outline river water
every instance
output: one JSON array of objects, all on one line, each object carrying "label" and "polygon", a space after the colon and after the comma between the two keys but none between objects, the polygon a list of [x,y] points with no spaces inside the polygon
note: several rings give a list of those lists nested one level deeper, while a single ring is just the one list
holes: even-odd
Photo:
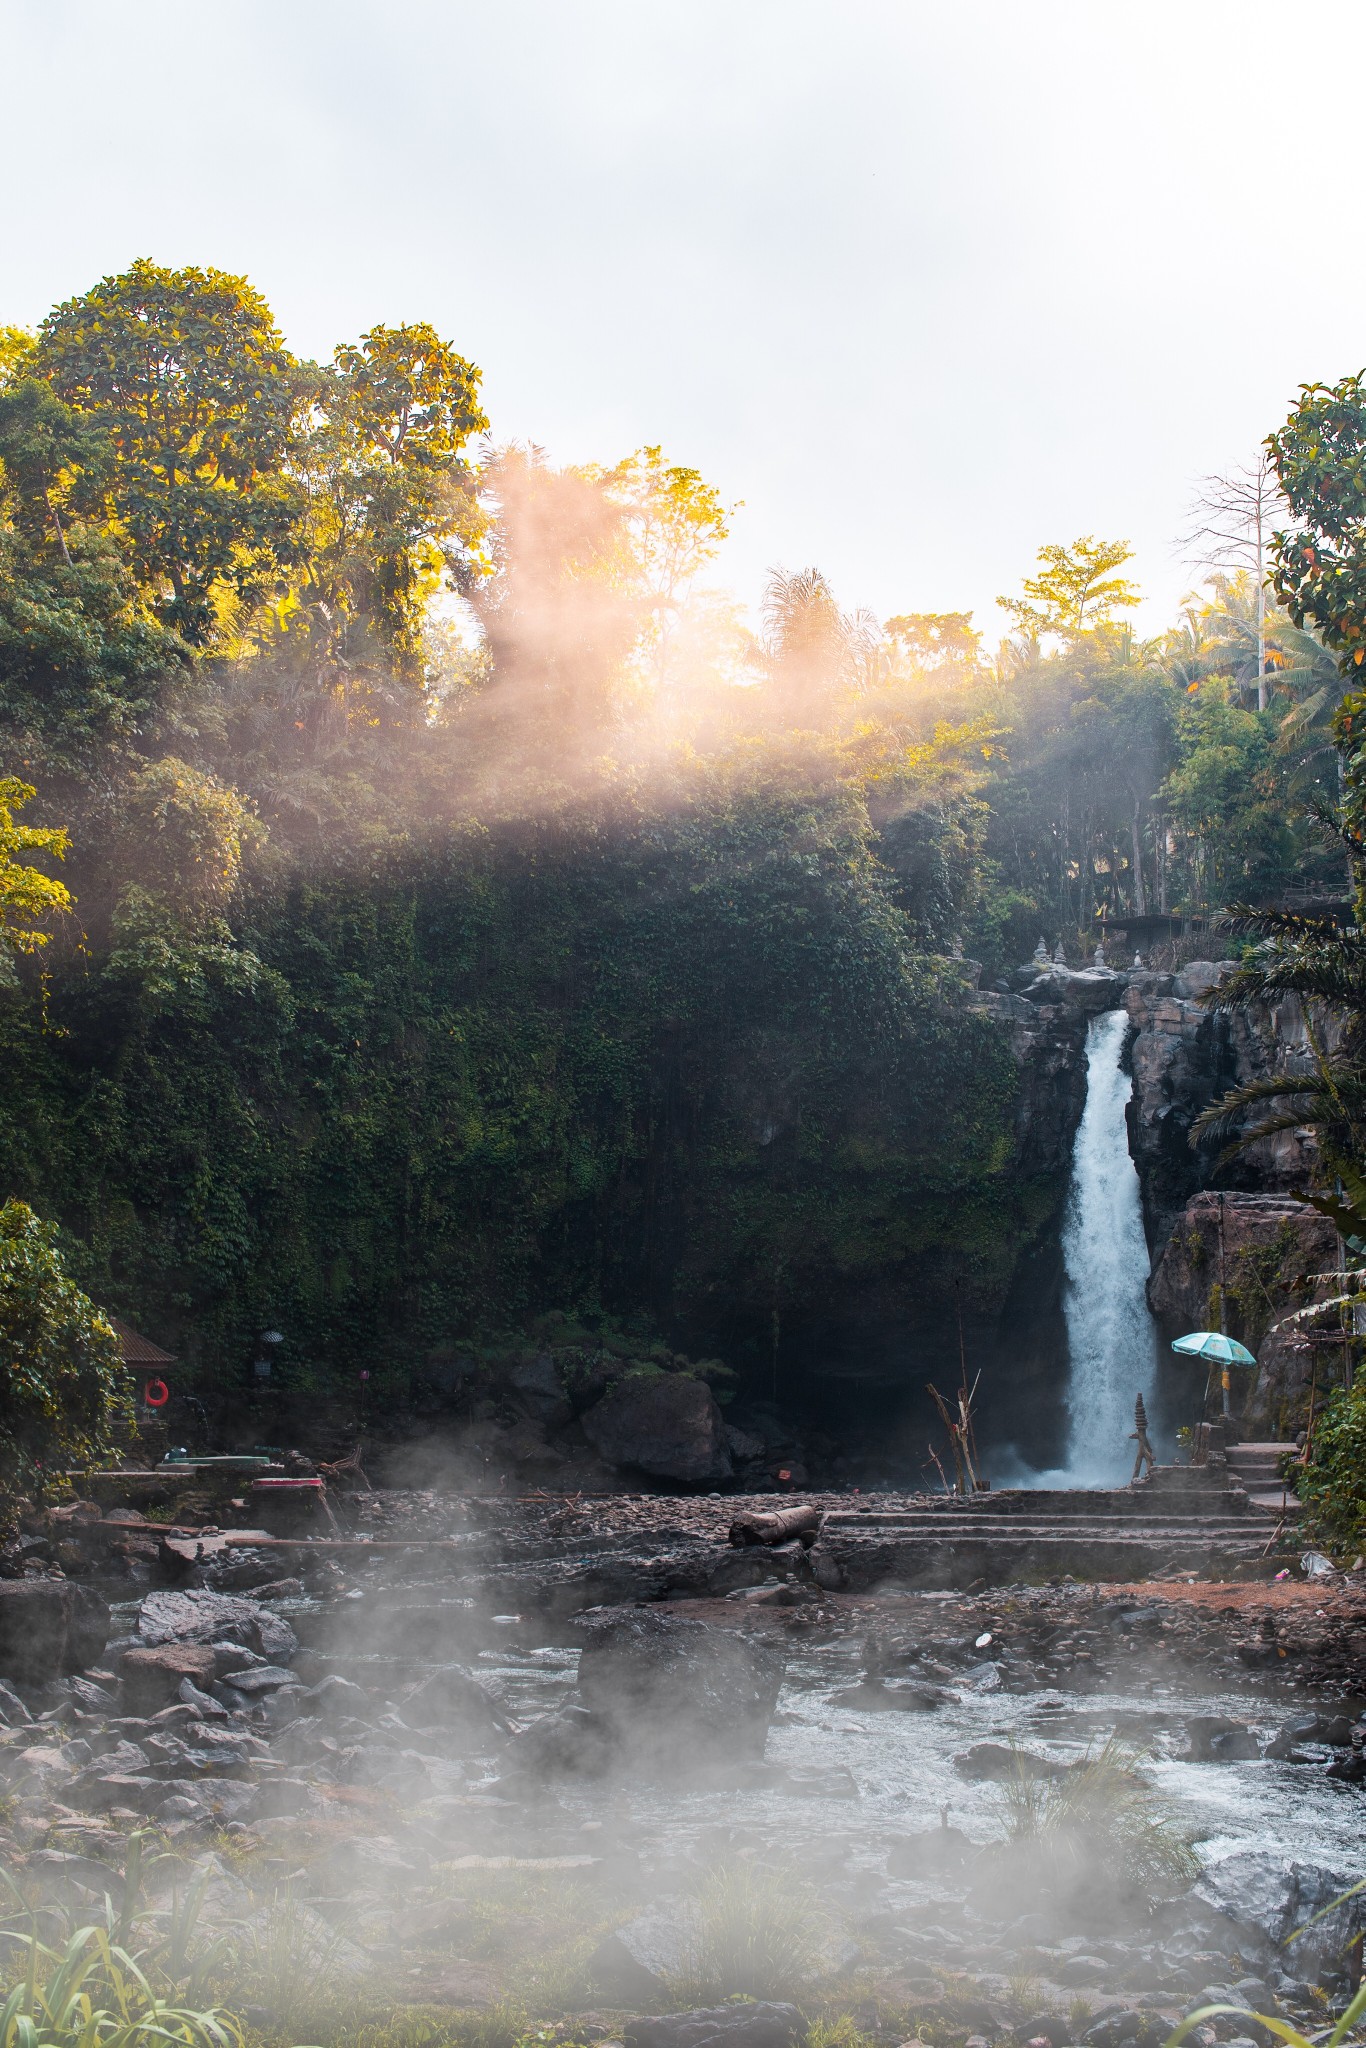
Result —
[{"label": "river water", "polygon": [[[1003,1830],[1003,1801],[996,1785],[968,1780],[954,1768],[954,1757],[977,1742],[1015,1743],[1034,1753],[1072,1764],[1114,1733],[1144,1756],[1143,1773],[1196,1843],[1202,1863],[1248,1849],[1295,1854],[1351,1871],[1359,1864],[1363,1805],[1358,1788],[1328,1780],[1320,1767],[1265,1760],[1204,1764],[1185,1761],[1189,1717],[1219,1713],[1245,1721],[1267,1738],[1292,1710],[1282,1701],[1190,1680],[1108,1690],[1100,1696],[1054,1691],[1019,1694],[961,1684],[940,1712],[931,1715],[859,1711],[831,1698],[853,1677],[849,1649],[814,1644],[793,1654],[765,1759],[781,1773],[756,1772],[753,1786],[701,1792],[642,1787],[615,1802],[679,1850],[729,1829],[768,1843],[839,1841],[852,1850],[854,1862],[875,1863],[905,1833],[935,1827],[947,1803],[953,1823],[979,1843],[997,1839]],[[571,1696],[578,1654],[558,1646],[518,1650],[484,1653],[478,1665],[519,1716],[543,1712]],[[583,1820],[601,1810],[602,1791],[587,1785],[560,1787],[562,1805]]]}]

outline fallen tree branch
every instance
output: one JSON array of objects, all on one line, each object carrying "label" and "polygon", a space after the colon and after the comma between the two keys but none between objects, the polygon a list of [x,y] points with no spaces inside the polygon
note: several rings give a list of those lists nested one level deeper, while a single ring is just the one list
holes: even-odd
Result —
[{"label": "fallen tree branch", "polygon": [[821,1526],[824,1511],[816,1505],[803,1506],[769,1512],[749,1510],[740,1511],[730,1524],[729,1541],[732,1546],[777,1545],[797,1537],[806,1549],[814,1544]]}]

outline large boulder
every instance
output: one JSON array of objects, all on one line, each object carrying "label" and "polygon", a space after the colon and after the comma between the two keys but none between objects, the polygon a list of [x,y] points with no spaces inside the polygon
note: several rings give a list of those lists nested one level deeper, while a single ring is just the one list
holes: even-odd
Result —
[{"label": "large boulder", "polygon": [[125,1711],[133,1715],[150,1715],[179,1699],[181,1686],[186,1679],[202,1690],[207,1690],[216,1676],[215,1652],[205,1644],[174,1643],[156,1647],[136,1648],[125,1652],[120,1664],[121,1691]]},{"label": "large boulder", "polygon": [[245,1598],[198,1589],[183,1591],[150,1592],[142,1602],[138,1620],[138,1634],[143,1645],[237,1643],[275,1662],[286,1662],[299,1647],[296,1633],[283,1618],[260,1603]]},{"label": "large boulder", "polygon": [[509,1376],[509,1386],[519,1405],[531,1420],[546,1429],[556,1429],[571,1420],[572,1410],[553,1358],[548,1352],[524,1357],[513,1367]]},{"label": "large boulder", "polygon": [[722,1414],[707,1384],[682,1374],[661,1373],[623,1379],[582,1416],[582,1427],[589,1442],[607,1462],[687,1484],[730,1479],[733,1470]]},{"label": "large boulder", "polygon": [[461,1668],[451,1665],[439,1668],[402,1695],[398,1706],[404,1725],[415,1730],[439,1730],[470,1744],[472,1753],[511,1731],[511,1724],[505,1712],[485,1686]]},{"label": "large boulder", "polygon": [[[1324,1911],[1351,1889],[1353,1878],[1325,1867],[1269,1852],[1248,1849],[1231,1853],[1208,1866],[1194,1888],[1195,1896],[1247,1932],[1248,1944],[1274,1952],[1295,1975],[1312,1981],[1345,1968],[1352,1945],[1366,1929],[1366,1893],[1358,1892],[1330,1913]],[[1292,1935],[1299,1935],[1289,1949],[1282,1948]],[[1326,1914],[1310,1929],[1318,1914]]]},{"label": "large boulder", "polygon": [[40,1684],[83,1671],[98,1661],[110,1636],[109,1606],[91,1588],[69,1580],[34,1579],[0,1580],[0,1677],[23,1684]]},{"label": "large boulder", "polygon": [[704,1765],[761,1758],[786,1666],[783,1650],[768,1640],[650,1608],[622,1608],[589,1614],[578,1623],[585,1639],[579,1666],[579,1701],[607,1732],[617,1757],[632,1764],[664,1767],[673,1776],[693,1762]]}]

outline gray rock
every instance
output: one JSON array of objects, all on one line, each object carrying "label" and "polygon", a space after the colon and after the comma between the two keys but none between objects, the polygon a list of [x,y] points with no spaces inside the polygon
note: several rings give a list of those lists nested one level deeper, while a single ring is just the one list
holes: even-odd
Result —
[{"label": "gray rock", "polygon": [[615,1754],[612,1732],[602,1718],[581,1706],[572,1703],[557,1711],[540,1717],[519,1732],[507,1751],[508,1773],[515,1782],[524,1772],[536,1777],[551,1776],[602,1777],[610,1770]]},{"label": "gray rock", "polygon": [[486,1688],[462,1668],[448,1665],[423,1680],[400,1697],[399,1710],[406,1726],[415,1730],[435,1729],[464,1732],[477,1741],[486,1741],[511,1731],[510,1719]]},{"label": "gray rock", "polygon": [[602,1988],[620,1997],[648,1999],[654,1997],[686,1971],[696,1937],[697,1908],[690,1899],[663,1898],[604,1938],[593,1955],[589,1967],[591,1978]]},{"label": "gray rock", "polygon": [[590,1444],[610,1463],[685,1483],[713,1482],[731,1478],[733,1468],[721,1412],[707,1384],[683,1374],[657,1374],[622,1380],[582,1416],[582,1428]]},{"label": "gray rock", "polygon": [[745,1460],[761,1457],[765,1449],[765,1442],[760,1436],[726,1422],[723,1426],[723,1434],[726,1445],[733,1458]]},{"label": "gray rock", "polygon": [[788,2048],[806,2032],[806,2022],[795,2006],[785,2003],[758,2001],[630,2020],[623,2029],[624,2048]]},{"label": "gray rock", "polygon": [[219,1701],[195,1685],[191,1679],[184,1678],[177,1689],[177,1700],[190,1707],[197,1713],[207,1718],[226,1719],[229,1710]]},{"label": "gray rock", "polygon": [[90,1812],[106,1811],[116,1807],[125,1807],[137,1812],[150,1812],[167,1794],[167,1784],[153,1776],[140,1773],[115,1773],[102,1770],[96,1774],[84,1773],[68,1787],[65,1795],[68,1803]]},{"label": "gray rock", "polygon": [[892,1682],[873,1677],[864,1679],[854,1686],[828,1696],[829,1704],[876,1712],[931,1712],[950,1701],[954,1696],[939,1687]]},{"label": "gray rock", "polygon": [[297,1687],[300,1682],[287,1668],[270,1665],[265,1665],[236,1673],[231,1681],[233,1689],[252,1700],[277,1691],[283,1687]]},{"label": "gray rock", "polygon": [[[1323,1866],[1256,1850],[1237,1851],[1209,1865],[1194,1888],[1195,1895],[1246,1930],[1257,1945],[1269,1951],[1280,1947],[1349,1889],[1354,1880]],[[1359,1893],[1293,1941],[1288,1953],[1293,1969],[1312,1983],[1325,1971],[1337,1971],[1350,1942],[1366,1928],[1366,1893]]]},{"label": "gray rock", "polygon": [[1189,1723],[1190,1745],[1186,1760],[1198,1762],[1225,1762],[1257,1759],[1261,1753],[1257,1741],[1245,1724],[1220,1716],[1195,1716]]},{"label": "gray rock", "polygon": [[90,1588],[67,1579],[0,1579],[0,1678],[26,1684],[42,1684],[80,1672],[98,1661],[108,1640],[110,1624],[109,1605]]},{"label": "gray rock", "polygon": [[304,1713],[331,1719],[353,1716],[370,1718],[370,1699],[362,1687],[334,1673],[327,1676],[315,1686],[300,1692],[299,1701]]},{"label": "gray rock", "polygon": [[25,1725],[31,1722],[32,1716],[28,1708],[20,1696],[5,1685],[0,1682],[0,1720],[13,1727]]},{"label": "gray rock", "polygon": [[1002,1744],[983,1742],[954,1758],[954,1765],[961,1775],[972,1780],[1008,1781],[1017,1778],[1027,1781],[1060,1779],[1067,1775],[1069,1766]]},{"label": "gray rock", "polygon": [[164,1800],[156,1810],[157,1816],[166,1820],[183,1819],[196,1821],[209,1819],[211,1810],[205,1802],[191,1795],[176,1793]]},{"label": "gray rock", "polygon": [[199,1687],[208,1687],[215,1675],[215,1658],[212,1649],[202,1644],[178,1642],[128,1651],[120,1662],[120,1685],[124,1707],[131,1714],[151,1714],[178,1698],[181,1685],[187,1680]]},{"label": "gray rock", "polygon": [[547,1353],[516,1363],[508,1376],[509,1384],[525,1414],[546,1429],[560,1428],[571,1419],[572,1410],[553,1358]]},{"label": "gray rock", "polygon": [[578,1625],[585,1639],[578,1669],[581,1704],[602,1720],[624,1761],[665,1768],[673,1775],[689,1765],[761,1758],[785,1669],[785,1653],[769,1641],[666,1612],[621,1607],[583,1616]]},{"label": "gray rock", "polygon": [[1176,997],[1186,1000],[1199,1000],[1218,987],[1236,971],[1236,963],[1231,961],[1191,961],[1177,973],[1172,984],[1172,992]]},{"label": "gray rock", "polygon": [[298,1649],[297,1635],[285,1620],[265,1606],[245,1598],[200,1589],[150,1592],[142,1602],[137,1629],[142,1642],[153,1647],[174,1643],[211,1645],[219,1640],[235,1643],[275,1661],[286,1661]]}]

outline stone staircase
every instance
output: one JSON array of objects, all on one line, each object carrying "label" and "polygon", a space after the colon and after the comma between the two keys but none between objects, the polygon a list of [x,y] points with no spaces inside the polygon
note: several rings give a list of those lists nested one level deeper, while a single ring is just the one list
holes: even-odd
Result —
[{"label": "stone staircase", "polygon": [[1280,1515],[1284,1511],[1289,1519],[1298,1515],[1299,1504],[1293,1489],[1287,1487],[1281,1477],[1281,1459],[1296,1448],[1293,1444],[1277,1442],[1248,1442],[1228,1446],[1225,1452],[1226,1466],[1230,1479],[1243,1487],[1252,1506]]},{"label": "stone staircase", "polygon": [[[853,1590],[889,1583],[923,1589],[997,1585],[1069,1574],[1078,1579],[1116,1581],[1142,1579],[1164,1570],[1244,1571],[1262,1559],[1275,1539],[1281,1492],[1271,1496],[1266,1474],[1275,1472],[1281,1446],[1238,1446],[1249,1455],[1241,1465],[1159,1466],[1148,1478],[1117,1490],[1005,1490],[966,1496],[927,1496],[903,1508],[839,1510],[826,1515],[819,1547]],[[1243,1484],[1243,1471],[1258,1482],[1254,1491]]]}]

